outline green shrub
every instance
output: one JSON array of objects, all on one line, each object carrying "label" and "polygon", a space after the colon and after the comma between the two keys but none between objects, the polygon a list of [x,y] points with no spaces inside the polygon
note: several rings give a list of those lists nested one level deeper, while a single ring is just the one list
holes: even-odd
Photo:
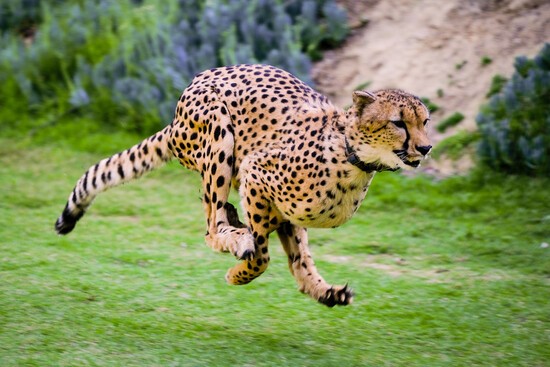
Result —
[{"label": "green shrub", "polygon": [[431,156],[436,159],[440,158],[441,156],[445,155],[454,160],[456,160],[463,155],[465,150],[471,146],[479,140],[479,132],[460,131],[455,134],[446,138],[438,143],[431,153]]},{"label": "green shrub", "polygon": [[[202,0],[129,0],[109,1],[8,0],[0,6],[0,99],[15,102],[6,107],[20,115],[39,114],[30,120],[42,125],[44,119],[54,119],[73,114],[94,118],[106,125],[128,130],[151,131],[171,122],[176,99],[197,72],[217,66],[241,63],[267,63],[286,69],[309,83],[310,60],[321,48],[341,42],[347,34],[346,13],[332,0],[305,0],[301,1],[257,0],[212,1]],[[20,119],[13,119],[14,114],[4,110],[1,117],[5,125],[20,127]],[[22,35],[23,29],[33,29],[32,37]]]},{"label": "green shrub", "polygon": [[491,58],[488,56],[483,56],[481,59],[481,64],[482,66],[486,66],[492,63],[492,58]]},{"label": "green shrub", "polygon": [[372,82],[371,81],[367,81],[362,83],[361,83],[357,85],[354,89],[355,90],[364,90],[368,88]]},{"label": "green shrub", "polygon": [[459,112],[455,112],[455,113],[448,117],[442,120],[436,127],[437,131],[442,132],[446,131],[449,127],[451,127],[455,126],[459,123],[464,119],[464,115],[463,114]]},{"label": "green shrub", "polygon": [[491,85],[488,92],[487,91],[486,97],[489,98],[496,94],[500,92],[508,80],[508,79],[501,75],[498,74],[494,76],[493,77],[491,81]]},{"label": "green shrub", "polygon": [[23,34],[31,31],[33,25],[37,24],[41,19],[40,4],[40,0],[3,0],[0,4],[0,33],[7,31],[12,31]]},{"label": "green shrub", "polygon": [[515,72],[510,79],[504,86],[501,92],[492,96],[487,105],[483,106],[476,119],[481,135],[481,142],[479,148],[479,154],[481,158],[489,167],[512,173],[550,175],[550,43],[546,43],[534,60],[519,56],[515,61]]},{"label": "green shrub", "polygon": [[430,112],[431,113],[433,113],[437,111],[440,107],[429,99],[430,98],[424,97],[422,97],[421,100],[426,106]]}]

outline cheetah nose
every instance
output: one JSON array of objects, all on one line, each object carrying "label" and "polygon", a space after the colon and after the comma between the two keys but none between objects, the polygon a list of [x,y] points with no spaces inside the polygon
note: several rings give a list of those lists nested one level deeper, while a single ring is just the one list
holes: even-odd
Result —
[{"label": "cheetah nose", "polygon": [[432,148],[431,144],[426,146],[416,146],[416,149],[424,156],[428,154]]}]

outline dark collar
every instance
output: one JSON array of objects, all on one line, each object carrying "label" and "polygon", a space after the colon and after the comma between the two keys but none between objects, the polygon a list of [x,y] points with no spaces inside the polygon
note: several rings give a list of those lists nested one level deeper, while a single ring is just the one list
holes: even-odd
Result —
[{"label": "dark collar", "polygon": [[360,160],[355,151],[349,144],[347,138],[345,138],[345,152],[347,157],[347,161],[358,168],[367,173],[371,173],[379,171],[395,171],[400,168],[391,168],[386,166],[379,163],[367,163]]}]

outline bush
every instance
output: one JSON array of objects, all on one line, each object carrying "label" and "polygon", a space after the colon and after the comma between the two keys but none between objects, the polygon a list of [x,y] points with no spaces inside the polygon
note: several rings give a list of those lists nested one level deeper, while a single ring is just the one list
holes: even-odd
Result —
[{"label": "bush", "polygon": [[[267,63],[286,69],[309,83],[310,56],[317,57],[320,48],[333,45],[343,40],[347,33],[345,12],[331,0],[282,1],[278,0],[189,1],[137,0],[103,1],[7,0],[0,8],[0,99],[10,101],[9,109],[20,115],[38,113],[39,118],[55,119],[67,114],[79,114],[94,118],[107,125],[128,130],[151,131],[171,121],[176,99],[197,72],[217,66],[241,63]],[[21,121],[6,111],[1,118],[9,125],[18,125]]]},{"label": "bush", "polygon": [[31,30],[32,26],[40,21],[40,0],[5,0],[0,3],[0,33],[7,31],[13,31],[21,34],[25,34]]},{"label": "bush", "polygon": [[493,76],[489,90],[486,95],[487,99],[498,93],[501,92],[508,79],[498,74]]},{"label": "bush", "polygon": [[440,108],[439,106],[426,97],[422,97],[421,100],[424,103],[428,109],[430,113],[433,113],[439,110]]},{"label": "bush", "polygon": [[492,96],[488,104],[482,108],[476,119],[481,135],[481,142],[479,148],[479,154],[482,160],[490,167],[512,173],[550,175],[550,43],[546,43],[538,55],[532,60],[525,57],[518,57],[515,61],[515,72],[510,79],[504,86],[501,92]]},{"label": "bush", "polygon": [[442,133],[446,131],[448,128],[453,127],[460,123],[464,118],[463,114],[459,112],[454,113],[448,117],[442,120],[436,127],[437,131]]},{"label": "bush", "polygon": [[457,160],[458,159],[465,154],[465,150],[468,149],[475,143],[479,140],[479,132],[473,132],[462,130],[453,135],[449,136],[438,143],[433,150],[431,154],[432,158],[438,159],[445,155],[453,160]]}]

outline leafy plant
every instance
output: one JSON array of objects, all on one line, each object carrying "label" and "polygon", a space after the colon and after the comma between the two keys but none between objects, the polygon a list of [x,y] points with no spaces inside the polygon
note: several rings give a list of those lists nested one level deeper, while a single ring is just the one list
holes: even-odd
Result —
[{"label": "leafy plant", "polygon": [[515,61],[515,71],[511,78],[504,86],[502,91],[492,96],[487,105],[483,106],[476,119],[481,135],[481,143],[479,147],[479,155],[488,166],[495,169],[513,173],[550,175],[550,43],[546,43],[535,58],[518,57]]},{"label": "leafy plant", "polygon": [[[7,125],[19,127],[24,115],[39,114],[29,119],[31,127],[45,122],[39,120],[55,120],[65,115],[77,114],[94,118],[107,126],[138,131],[152,131],[171,121],[176,99],[195,74],[205,69],[228,64],[247,63],[268,63],[284,68],[309,83],[310,60],[323,48],[341,42],[347,34],[346,13],[332,0],[311,0],[283,2],[278,0],[241,0],[217,2],[203,0],[171,1],[154,0],[86,1],[27,0],[22,2],[9,0],[0,7],[0,99],[13,101],[2,115]],[[22,35],[22,29],[34,29],[31,35]]]},{"label": "leafy plant", "polygon": [[354,88],[354,90],[363,90],[367,88],[368,88],[368,86],[372,83],[371,81],[368,81],[361,83]]},{"label": "leafy plant", "polygon": [[424,97],[422,97],[421,100],[426,106],[430,112],[431,113],[433,113],[437,111],[440,107],[429,99],[430,98]]},{"label": "leafy plant", "polygon": [[455,63],[455,68],[456,70],[460,70],[467,64],[467,60],[464,60],[460,62],[456,64]]},{"label": "leafy plant", "polygon": [[499,74],[498,74],[494,76],[493,77],[491,81],[491,85],[487,94],[486,95],[487,99],[494,95],[500,92],[504,86],[508,79],[503,76]]},{"label": "leafy plant", "polygon": [[0,33],[7,31],[14,31],[18,33],[24,34],[31,29],[34,24],[38,23],[41,19],[40,4],[40,0],[3,0],[0,4]]},{"label": "leafy plant", "polygon": [[[305,49],[310,58],[314,60],[321,60],[321,50],[328,47],[333,47],[340,43],[348,35],[347,18],[346,14],[334,1],[313,1],[290,1],[287,7],[287,12],[299,22],[296,22],[298,31],[301,37],[305,42]],[[321,13],[322,18],[318,17]]]},{"label": "leafy plant", "polygon": [[455,113],[444,119],[438,124],[436,128],[438,132],[443,132],[447,130],[450,127],[456,126],[459,123],[464,119],[464,115],[463,114],[459,112],[455,112]]},{"label": "leafy plant", "polygon": [[488,56],[483,56],[481,59],[481,64],[482,66],[486,66],[492,63],[493,59]]},{"label": "leafy plant", "polygon": [[455,134],[446,138],[438,143],[431,154],[433,158],[439,158],[444,155],[445,155],[455,160],[461,157],[466,149],[472,146],[475,142],[479,141],[480,136],[478,132],[460,131]]}]

